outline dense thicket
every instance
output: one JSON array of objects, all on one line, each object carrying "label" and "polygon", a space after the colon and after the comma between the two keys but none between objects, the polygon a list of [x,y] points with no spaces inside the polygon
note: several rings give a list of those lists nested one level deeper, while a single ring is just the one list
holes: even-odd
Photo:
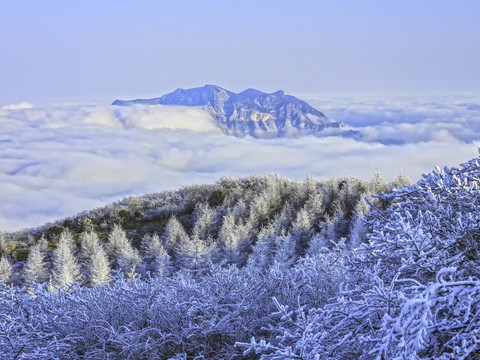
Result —
[{"label": "dense thicket", "polygon": [[[3,256],[0,265],[0,348],[8,358],[29,358],[236,359],[473,359],[480,350],[480,306],[478,236],[480,229],[479,191],[480,165],[473,159],[459,168],[436,170],[414,185],[406,187],[404,177],[399,177],[396,184],[386,184],[378,173],[370,183],[351,178],[321,181],[309,177],[304,181],[293,181],[273,175],[240,179],[225,178],[215,185],[186,187],[180,191],[129,198],[117,204],[39,229],[36,233],[3,235],[0,244]],[[368,207],[363,198],[370,193],[381,194],[370,199],[372,210],[363,216]],[[78,275],[82,274],[81,282],[64,281]],[[22,259],[22,248],[30,250]],[[60,252],[68,260],[60,261]]]}]

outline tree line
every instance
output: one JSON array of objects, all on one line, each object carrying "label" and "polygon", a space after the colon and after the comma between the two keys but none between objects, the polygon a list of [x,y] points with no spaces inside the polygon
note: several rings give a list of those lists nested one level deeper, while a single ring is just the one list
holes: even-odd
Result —
[{"label": "tree line", "polygon": [[191,185],[178,191],[129,197],[117,203],[35,229],[30,229],[11,234],[1,233],[0,238],[0,280],[17,286],[47,283],[52,287],[61,287],[76,282],[89,286],[103,285],[119,274],[130,280],[159,276],[169,276],[180,269],[201,275],[210,263],[267,269],[276,259],[292,265],[311,248],[345,237],[349,243],[360,243],[364,234],[359,220],[368,208],[364,198],[368,194],[388,191],[393,187],[402,187],[410,180],[401,174],[389,185],[378,171],[370,182],[351,177],[340,179],[317,180],[310,176],[300,181],[295,181],[273,174],[238,179],[225,177],[213,185]]}]

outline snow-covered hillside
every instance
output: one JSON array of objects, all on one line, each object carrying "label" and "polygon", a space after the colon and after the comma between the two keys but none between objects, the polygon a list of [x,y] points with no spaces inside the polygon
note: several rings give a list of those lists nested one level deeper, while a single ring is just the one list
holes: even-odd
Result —
[{"label": "snow-covered hillside", "polygon": [[[388,185],[378,172],[370,182],[349,178],[318,181],[310,177],[303,181],[293,181],[273,175],[241,179],[225,178],[213,185],[187,187],[179,191],[128,198],[121,202],[25,233],[3,234],[0,243],[0,351],[7,358],[28,359],[37,358],[88,359],[92,358],[197,359],[476,359],[480,350],[480,255],[478,249],[480,230],[479,191],[480,159],[474,159],[456,168],[438,168],[412,186],[401,176]],[[380,194],[365,200],[363,196],[373,192]]]}]

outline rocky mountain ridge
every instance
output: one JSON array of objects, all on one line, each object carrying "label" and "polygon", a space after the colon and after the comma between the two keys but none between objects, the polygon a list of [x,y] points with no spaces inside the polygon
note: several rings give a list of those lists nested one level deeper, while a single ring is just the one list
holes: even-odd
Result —
[{"label": "rocky mountain ridge", "polygon": [[238,136],[250,135],[256,137],[277,137],[317,133],[328,127],[339,128],[344,126],[340,123],[330,120],[322,113],[305,102],[291,95],[285,95],[282,90],[272,93],[266,93],[256,89],[246,89],[238,94],[215,85],[206,85],[202,87],[187,89],[178,89],[171,93],[162,96],[158,98],[130,100],[115,100],[112,105],[122,106],[143,105],[167,105],[200,106],[205,108],[213,117],[221,129],[228,134]]}]

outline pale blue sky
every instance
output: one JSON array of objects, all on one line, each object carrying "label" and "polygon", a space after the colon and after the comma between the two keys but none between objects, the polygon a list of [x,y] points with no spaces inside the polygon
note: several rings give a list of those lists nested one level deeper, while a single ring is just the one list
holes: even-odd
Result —
[{"label": "pale blue sky", "polygon": [[154,97],[181,87],[191,87],[214,83],[237,92],[251,86],[267,91],[282,89],[289,93],[411,94],[415,93],[480,94],[480,1],[476,0],[365,0],[228,1],[212,0],[203,1],[49,0],[0,0],[0,106],[23,101],[39,104],[88,101],[108,102],[116,98]]}]

